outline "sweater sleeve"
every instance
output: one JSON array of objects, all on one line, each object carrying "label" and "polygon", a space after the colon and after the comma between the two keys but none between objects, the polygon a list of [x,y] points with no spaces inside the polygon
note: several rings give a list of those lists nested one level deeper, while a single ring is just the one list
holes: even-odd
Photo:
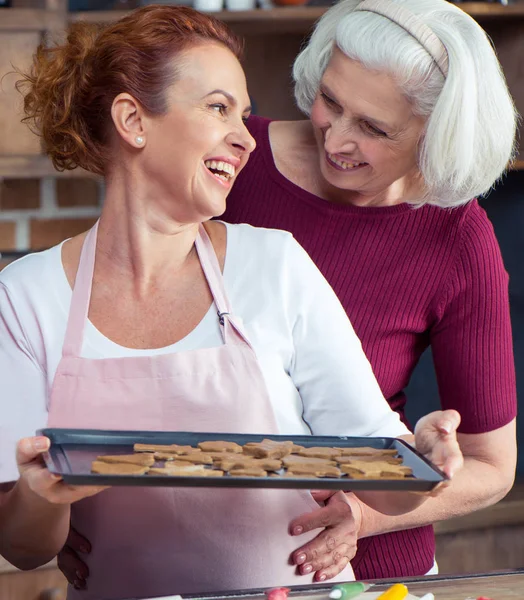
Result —
[{"label": "sweater sleeve", "polygon": [[460,431],[464,433],[481,433],[496,429],[510,422],[516,415],[516,386],[508,292],[508,277],[492,226],[484,212],[474,201],[463,223],[459,250],[446,290],[437,307],[437,321],[431,332],[431,345],[441,400],[443,408],[455,408],[462,416]]},{"label": "sweater sleeve", "polygon": [[19,478],[15,458],[16,442],[23,437],[34,435],[36,431],[47,423],[46,378],[35,357],[29,344],[17,311],[18,306],[9,290],[0,281],[0,379],[1,383],[0,398],[0,482],[14,481]]},{"label": "sweater sleeve", "polygon": [[299,392],[303,405],[303,417],[314,435],[337,435],[393,437],[409,433],[383,396],[364,351],[343,308],[334,292],[302,247],[290,236],[288,251],[287,289],[285,295],[294,345],[294,354],[290,370],[291,377]]}]

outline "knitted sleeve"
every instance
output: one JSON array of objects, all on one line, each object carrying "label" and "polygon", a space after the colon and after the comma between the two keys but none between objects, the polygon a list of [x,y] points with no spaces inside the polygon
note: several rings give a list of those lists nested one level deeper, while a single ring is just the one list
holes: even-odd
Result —
[{"label": "knitted sleeve", "polygon": [[462,417],[460,431],[464,433],[481,433],[496,429],[510,422],[516,415],[516,386],[508,292],[508,275],[504,267],[501,254],[492,226],[485,213],[474,201],[465,213],[456,259],[444,293],[437,306],[437,320],[431,331],[431,344],[442,406],[458,410]]}]

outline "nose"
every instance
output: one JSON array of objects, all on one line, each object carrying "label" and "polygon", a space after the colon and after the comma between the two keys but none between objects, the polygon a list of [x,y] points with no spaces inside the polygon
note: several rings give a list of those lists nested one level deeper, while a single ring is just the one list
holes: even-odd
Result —
[{"label": "nose", "polygon": [[348,127],[347,122],[343,127],[335,120],[323,129],[324,139],[324,146],[327,153],[334,154],[341,154],[354,152],[358,145],[353,125],[352,127]]},{"label": "nose", "polygon": [[229,134],[228,138],[229,143],[238,151],[242,154],[249,154],[256,148],[256,143],[254,139],[251,135],[244,122],[242,121],[240,125],[233,131]]}]

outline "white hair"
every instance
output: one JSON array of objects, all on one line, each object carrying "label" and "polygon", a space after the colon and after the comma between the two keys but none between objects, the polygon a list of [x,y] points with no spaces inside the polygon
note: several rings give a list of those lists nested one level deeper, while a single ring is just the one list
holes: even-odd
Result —
[{"label": "white hair", "polygon": [[430,55],[416,39],[401,27],[384,16],[371,12],[354,10],[361,0],[343,0],[330,8],[318,22],[309,41],[294,62],[295,97],[299,108],[308,116],[335,45],[348,57],[359,62],[366,68],[389,73],[411,103],[416,114],[427,117],[426,127],[419,145],[418,165],[425,183],[426,195],[418,204],[430,203],[443,207],[457,206],[488,192],[504,172],[515,155],[515,141],[518,116],[492,45],[485,32],[470,16],[445,0],[383,0],[400,4],[418,16],[440,39],[448,53],[449,69],[446,79]]}]

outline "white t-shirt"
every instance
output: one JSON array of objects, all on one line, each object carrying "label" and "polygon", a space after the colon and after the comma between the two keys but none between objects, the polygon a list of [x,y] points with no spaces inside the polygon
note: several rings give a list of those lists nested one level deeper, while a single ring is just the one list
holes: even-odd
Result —
[{"label": "white t-shirt", "polygon": [[[224,272],[225,285],[234,316],[239,318],[258,357],[281,435],[398,436],[409,432],[384,399],[357,337],[336,295],[307,254],[288,232],[227,224],[227,245]],[[54,377],[61,355],[72,292],[63,269],[60,245],[46,251],[29,255],[11,264],[0,273],[0,482],[16,480],[15,445],[20,438],[32,435],[47,424],[47,406]],[[109,340],[88,321],[81,356],[94,359],[172,353],[221,345],[222,341],[216,310],[214,304],[193,331],[177,343],[160,349],[144,350],[125,348]]]}]

